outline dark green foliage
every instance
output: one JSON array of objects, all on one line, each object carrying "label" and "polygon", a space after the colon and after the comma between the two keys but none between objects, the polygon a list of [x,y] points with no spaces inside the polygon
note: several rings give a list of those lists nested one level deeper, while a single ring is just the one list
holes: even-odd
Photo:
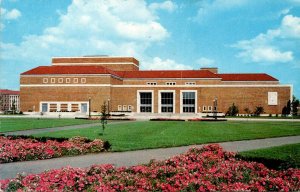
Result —
[{"label": "dark green foliage", "polygon": [[260,113],[261,115],[264,111],[264,108],[262,106],[258,106],[256,107],[254,112],[255,116],[260,116]]},{"label": "dark green foliage", "polygon": [[[58,142],[62,142],[70,139],[68,138],[62,137],[56,138],[58,137],[46,137],[48,136],[37,137],[29,135],[7,135],[7,137],[9,137],[14,140],[15,139],[34,139],[40,142],[47,142],[47,140],[54,140]],[[93,140],[87,139],[84,141],[87,143],[92,141]],[[0,136],[5,136],[4,134],[0,134]]]},{"label": "dark green foliage", "polygon": [[16,180],[11,182],[10,182],[6,190],[8,192],[13,192],[17,191],[22,188],[23,188],[23,186],[20,181]]},{"label": "dark green foliage", "polygon": [[104,134],[105,126],[107,123],[107,119],[109,118],[110,114],[109,114],[107,105],[105,101],[104,101],[103,105],[101,107],[101,117],[100,119],[102,127],[102,134],[101,132],[102,136]]},{"label": "dark green foliage", "polygon": [[273,169],[279,170],[291,168],[295,168],[296,166],[294,161],[291,161],[291,162],[279,159],[270,159],[265,157],[245,156],[238,154],[237,153],[236,158],[247,161],[254,162],[252,161],[264,164],[267,167]]},{"label": "dark green foliage", "polygon": [[237,106],[236,107],[234,103],[233,102],[232,106],[229,107],[227,112],[226,115],[231,116],[236,116],[239,112],[239,110]]},{"label": "dark green foliage", "polygon": [[282,114],[283,116],[287,116],[287,107],[285,105],[282,110]]},{"label": "dark green foliage", "polygon": [[291,102],[289,99],[286,106],[286,114],[289,115],[291,111]]},{"label": "dark green foliage", "polygon": [[238,158],[249,161],[254,161],[262,163],[268,167],[274,169],[282,169],[295,168],[299,168],[300,166],[300,144],[288,144],[290,145],[286,145],[280,146],[267,148],[242,152],[237,155]]},{"label": "dark green foliage", "polygon": [[292,107],[292,112],[293,116],[297,116],[298,114],[299,100],[295,98],[297,97],[293,96]]}]

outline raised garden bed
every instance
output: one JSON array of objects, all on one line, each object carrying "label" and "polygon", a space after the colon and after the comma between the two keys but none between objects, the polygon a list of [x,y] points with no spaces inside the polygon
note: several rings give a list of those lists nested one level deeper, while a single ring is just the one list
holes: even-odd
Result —
[{"label": "raised garden bed", "polygon": [[300,169],[291,169],[279,171],[269,169],[260,163],[243,161],[236,158],[234,153],[224,152],[219,145],[209,145],[200,149],[196,148],[191,149],[185,154],[179,155],[164,161],[152,161],[146,165],[140,165],[127,168],[126,167],[116,168],[111,165],[96,165],[85,169],[69,167],[55,170],[51,170],[40,174],[34,174],[26,176],[19,176],[13,179],[0,180],[0,190],[7,191],[300,191]]},{"label": "raised garden bed", "polygon": [[107,141],[103,141],[99,139],[96,139],[92,141],[87,139],[83,137],[74,137],[69,139],[63,138],[49,138],[45,137],[41,138],[37,138],[26,136],[0,136],[0,163],[6,163],[18,161],[38,160],[54,158],[64,156],[70,156],[107,151],[111,145]]}]

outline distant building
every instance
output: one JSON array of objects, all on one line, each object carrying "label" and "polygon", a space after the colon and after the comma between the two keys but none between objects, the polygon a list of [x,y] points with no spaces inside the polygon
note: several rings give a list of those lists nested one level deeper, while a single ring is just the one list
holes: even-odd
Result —
[{"label": "distant building", "polygon": [[15,91],[6,89],[0,89],[0,111],[10,111],[14,109],[16,110],[14,111],[19,111],[20,106],[19,97],[20,93],[19,91]]},{"label": "distant building", "polygon": [[[223,74],[218,72],[218,68],[204,68],[197,70],[139,70],[139,61],[132,57],[120,57],[96,56],[94,57],[60,57],[52,58],[52,66],[41,66],[22,73],[20,77],[21,111],[26,112],[41,112],[50,114],[59,113],[75,113],[88,114],[90,111],[99,113],[104,102],[108,103],[110,112],[128,112],[132,114],[149,114],[153,113],[157,115],[172,114],[187,114],[202,115],[216,110],[220,112],[226,113],[227,109],[234,103],[239,109],[241,113],[245,113],[243,109],[247,108],[253,111],[258,106],[263,106],[265,114],[281,114],[283,108],[292,95],[292,85],[282,85],[276,78],[264,73],[238,73]],[[217,102],[217,108],[214,107]]]}]

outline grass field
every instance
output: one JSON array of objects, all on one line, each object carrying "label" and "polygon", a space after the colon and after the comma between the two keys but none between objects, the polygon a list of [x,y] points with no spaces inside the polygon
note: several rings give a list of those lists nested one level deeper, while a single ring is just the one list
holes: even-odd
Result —
[{"label": "grass field", "polygon": [[112,151],[122,151],[152,148],[156,148],[178,146],[216,142],[253,139],[274,137],[296,135],[300,135],[300,122],[177,122],[148,122],[131,122],[119,124],[108,124],[103,135],[98,136],[101,131],[100,126],[82,129],[64,131],[60,131],[35,135],[36,136],[66,137],[81,136],[87,137],[91,139],[100,138],[109,141],[112,145]]},{"label": "grass field", "polygon": [[95,121],[91,121],[82,119],[48,119],[24,118],[0,118],[0,132],[6,132],[11,131],[24,130],[42,128],[57,127],[62,126],[75,125],[82,124],[95,123]]},{"label": "grass field", "polygon": [[247,158],[261,158],[271,160],[280,160],[286,162],[293,163],[296,165],[292,165],[299,168],[300,168],[300,143],[296,144],[285,145],[276,147],[274,147],[256,150],[247,151],[245,152],[241,152],[240,155]]}]

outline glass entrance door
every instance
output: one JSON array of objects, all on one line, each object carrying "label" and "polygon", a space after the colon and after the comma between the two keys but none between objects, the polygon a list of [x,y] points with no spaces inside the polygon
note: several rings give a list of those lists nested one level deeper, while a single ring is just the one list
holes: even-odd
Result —
[{"label": "glass entrance door", "polygon": [[164,113],[173,113],[174,109],[173,107],[174,103],[174,98],[173,100],[174,93],[172,92],[161,92],[161,112]]},{"label": "glass entrance door", "polygon": [[81,106],[81,111],[82,113],[86,113],[87,111],[87,103],[82,103]]}]

